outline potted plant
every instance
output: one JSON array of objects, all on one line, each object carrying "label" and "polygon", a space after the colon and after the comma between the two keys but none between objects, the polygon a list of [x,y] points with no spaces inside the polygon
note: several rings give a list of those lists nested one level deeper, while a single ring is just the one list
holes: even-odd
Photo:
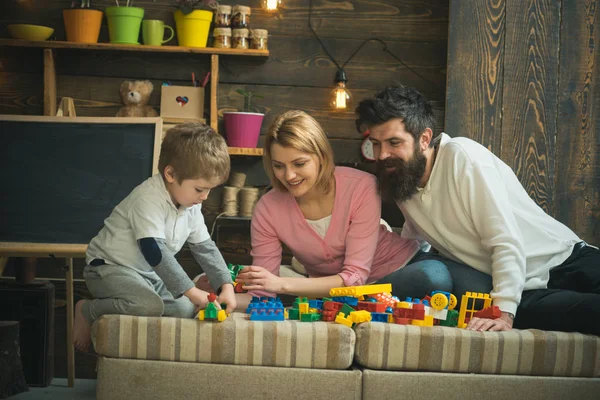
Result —
[{"label": "potted plant", "polygon": [[110,43],[137,45],[142,21],[144,14],[143,8],[133,6],[133,0],[122,0],[120,5],[119,0],[115,0],[116,6],[106,8],[106,12],[108,23]]},{"label": "potted plant", "polygon": [[97,43],[99,36],[103,13],[101,11],[91,8],[91,0],[71,1],[71,8],[63,10],[63,18],[65,26],[66,40],[71,42],[90,43]]},{"label": "potted plant", "polygon": [[263,96],[255,94],[254,92],[241,89],[237,89],[236,92],[244,96],[244,112],[223,112],[226,137],[227,142],[230,147],[238,147],[253,148],[257,146],[264,116],[264,113],[252,112],[251,102],[253,98],[263,98]]},{"label": "potted plant", "polygon": [[213,16],[213,12],[209,9],[216,9],[219,3],[215,0],[176,0],[177,9],[174,13],[179,46],[190,47],[206,47],[211,23]]}]

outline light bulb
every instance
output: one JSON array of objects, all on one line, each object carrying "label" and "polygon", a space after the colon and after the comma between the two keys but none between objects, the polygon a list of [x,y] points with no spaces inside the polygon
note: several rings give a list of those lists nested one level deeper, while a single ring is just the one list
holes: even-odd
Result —
[{"label": "light bulb", "polygon": [[282,4],[282,0],[261,0],[261,6],[264,10],[269,11],[274,11],[278,9]]},{"label": "light bulb", "polygon": [[336,75],[336,87],[331,91],[330,98],[330,106],[335,110],[344,111],[351,107],[352,101],[352,96],[350,92],[346,87],[346,76],[344,70],[339,70]]}]

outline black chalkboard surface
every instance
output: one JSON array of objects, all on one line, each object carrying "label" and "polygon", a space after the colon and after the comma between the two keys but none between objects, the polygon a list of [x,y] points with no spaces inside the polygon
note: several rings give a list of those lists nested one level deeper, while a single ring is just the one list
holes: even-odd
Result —
[{"label": "black chalkboard surface", "polygon": [[0,242],[65,243],[77,243],[86,244],[96,235],[115,206],[136,186],[153,174],[156,170],[163,121],[159,118],[136,118],[36,117],[0,115]]}]

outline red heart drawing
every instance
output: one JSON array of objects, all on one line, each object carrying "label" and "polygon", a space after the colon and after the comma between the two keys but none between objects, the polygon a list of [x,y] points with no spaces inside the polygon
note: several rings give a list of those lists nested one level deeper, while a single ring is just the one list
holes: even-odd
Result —
[{"label": "red heart drawing", "polygon": [[176,101],[181,107],[185,106],[188,102],[189,100],[187,96],[177,96]]}]

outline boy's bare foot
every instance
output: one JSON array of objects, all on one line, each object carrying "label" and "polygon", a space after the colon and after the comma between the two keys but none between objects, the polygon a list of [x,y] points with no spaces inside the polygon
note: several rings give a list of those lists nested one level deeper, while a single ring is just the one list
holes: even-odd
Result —
[{"label": "boy's bare foot", "polygon": [[91,329],[89,324],[83,315],[82,308],[86,300],[79,300],[76,304],[75,309],[75,313],[73,329],[73,343],[76,349],[80,351],[84,352],[88,352],[91,344]]}]

